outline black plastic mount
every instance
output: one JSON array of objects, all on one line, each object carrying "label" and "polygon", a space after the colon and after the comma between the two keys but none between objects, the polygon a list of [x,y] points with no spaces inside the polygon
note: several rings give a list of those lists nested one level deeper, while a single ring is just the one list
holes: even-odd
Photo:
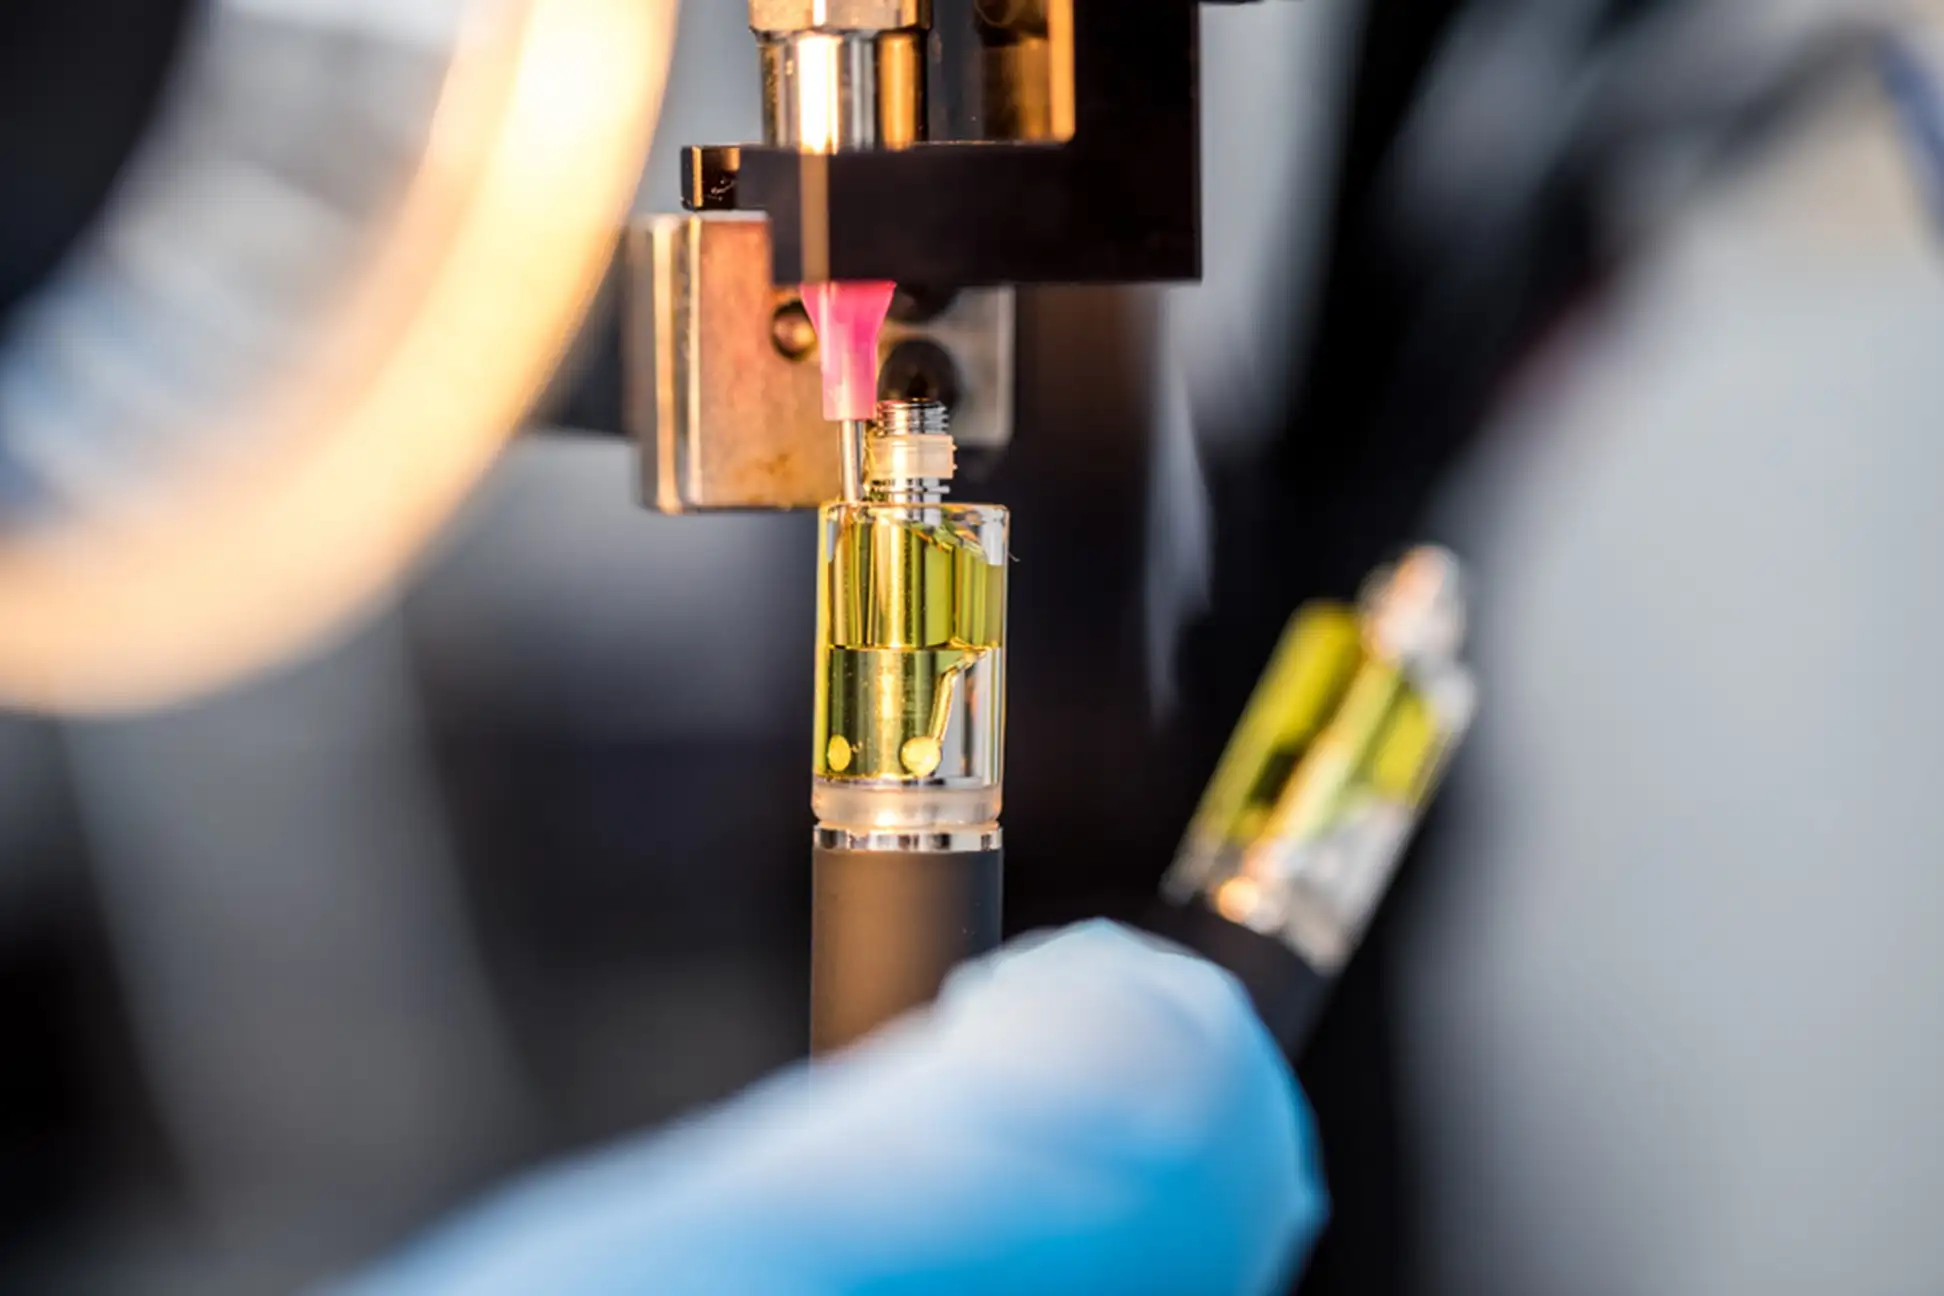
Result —
[{"label": "black plastic mount", "polygon": [[1299,1060],[1329,1000],[1335,979],[1317,970],[1284,943],[1231,922],[1196,901],[1184,904],[1161,901],[1148,913],[1142,925],[1152,932],[1188,949],[1230,972],[1247,992],[1259,1016],[1292,1063]]},{"label": "black plastic mount", "polygon": [[695,147],[684,150],[683,202],[692,211],[764,211],[772,222],[775,282],[782,284],[828,279],[860,279],[964,287],[1009,284],[1150,282],[1199,279],[1201,270],[1198,0],[1074,0],[1074,138],[1062,144],[928,142],[897,151],[814,155],[757,146]]}]

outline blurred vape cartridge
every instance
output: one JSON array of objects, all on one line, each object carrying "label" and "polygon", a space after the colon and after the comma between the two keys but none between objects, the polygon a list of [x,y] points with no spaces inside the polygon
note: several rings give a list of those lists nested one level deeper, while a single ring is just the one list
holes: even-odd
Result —
[{"label": "blurred vape cartridge", "polygon": [[997,946],[1000,927],[1008,513],[998,506],[946,502],[955,459],[943,405],[926,400],[883,403],[863,448],[864,499],[828,504],[821,513],[817,680],[812,801],[816,819],[812,976],[813,1049],[835,1049],[931,997],[953,965]]},{"label": "blurred vape cartridge", "polygon": [[1225,752],[1163,884],[1165,903],[1154,926],[1237,973],[1290,1053],[1296,1052],[1387,891],[1400,857],[1475,709],[1475,684],[1458,657],[1466,625],[1458,563],[1442,549],[1419,548],[1370,579],[1357,606],[1308,605],[1293,619]]}]

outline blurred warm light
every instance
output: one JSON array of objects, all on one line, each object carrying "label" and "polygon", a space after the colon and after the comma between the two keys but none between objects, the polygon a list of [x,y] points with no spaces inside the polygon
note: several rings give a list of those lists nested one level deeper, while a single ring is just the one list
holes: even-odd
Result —
[{"label": "blurred warm light", "polygon": [[153,706],[209,689],[292,654],[385,590],[476,483],[556,366],[605,271],[647,153],[674,35],[674,0],[521,0],[472,35],[447,78],[428,151],[393,228],[307,363],[245,417],[267,452],[172,492],[162,507],[0,549],[0,700],[47,709],[106,710]]},{"label": "blurred warm light", "polygon": [[1245,875],[1239,875],[1223,883],[1216,893],[1215,900],[1216,907],[1223,917],[1240,924],[1247,924],[1255,913],[1261,898],[1259,883]]}]

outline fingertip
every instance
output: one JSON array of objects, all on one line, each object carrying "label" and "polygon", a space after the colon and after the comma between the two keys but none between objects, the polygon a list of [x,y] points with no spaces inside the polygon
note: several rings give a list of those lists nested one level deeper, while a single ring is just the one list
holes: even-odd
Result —
[{"label": "fingertip", "polygon": [[1078,1015],[1096,1014],[1113,1020],[1115,1007],[1136,1019],[1166,1018],[1140,1024],[1143,1030],[1172,1035],[1192,1056],[1269,1067],[1294,1087],[1294,1078],[1240,983],[1224,969],[1157,937],[1105,919],[1094,919],[1057,931],[1037,933],[1014,942],[996,954],[960,970],[947,985],[936,1016],[945,1018],[986,1009],[993,1012],[1060,1013],[1065,1005]]}]

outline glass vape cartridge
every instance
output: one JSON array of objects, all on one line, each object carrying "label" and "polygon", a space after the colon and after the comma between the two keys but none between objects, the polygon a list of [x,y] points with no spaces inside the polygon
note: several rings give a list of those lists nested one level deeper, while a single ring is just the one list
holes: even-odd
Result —
[{"label": "glass vape cartridge", "polygon": [[863,449],[864,499],[827,504],[821,513],[813,806],[816,817],[812,986],[813,1048],[834,1049],[932,996],[951,967],[998,944],[1001,888],[1001,813],[1005,717],[1005,639],[1009,517],[1001,506],[946,502],[956,459],[942,404],[886,401]]},{"label": "glass vape cartridge", "polygon": [[1218,767],[1163,885],[1167,906],[1156,926],[1239,974],[1286,1048],[1299,1045],[1383,898],[1406,845],[1475,709],[1475,682],[1458,659],[1466,621],[1457,562],[1443,550],[1422,547],[1371,579],[1357,607],[1321,604],[1300,610],[1276,651]]}]

